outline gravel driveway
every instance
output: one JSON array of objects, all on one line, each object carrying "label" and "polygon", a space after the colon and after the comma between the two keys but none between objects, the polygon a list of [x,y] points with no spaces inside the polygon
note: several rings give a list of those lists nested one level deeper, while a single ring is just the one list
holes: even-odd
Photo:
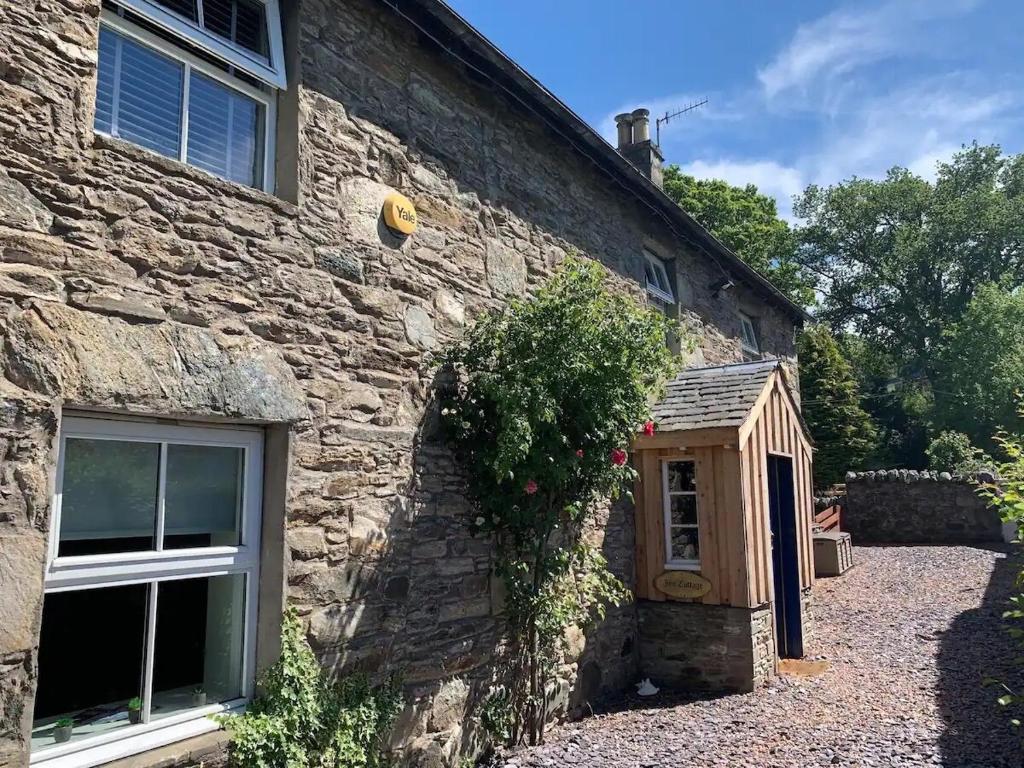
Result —
[{"label": "gravel driveway", "polygon": [[784,676],[757,692],[701,701],[662,700],[626,701],[615,711],[553,730],[546,745],[507,757],[506,767],[569,766],[643,768],[721,766],[909,766],[930,765],[995,768],[1024,766],[1020,742],[995,704],[996,690],[982,687],[982,678],[1012,674],[1003,664],[1013,653],[1000,616],[1012,587],[1013,565],[1005,553],[967,547],[855,547],[855,567],[841,578],[820,580],[815,587],[815,624],[810,656],[829,661],[829,670],[813,678]]}]

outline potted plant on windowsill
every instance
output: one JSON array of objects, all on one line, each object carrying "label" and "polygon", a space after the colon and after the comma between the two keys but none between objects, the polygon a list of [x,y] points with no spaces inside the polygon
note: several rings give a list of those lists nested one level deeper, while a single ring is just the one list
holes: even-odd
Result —
[{"label": "potted plant on windowsill", "polygon": [[202,686],[198,686],[192,690],[192,707],[199,707],[207,705],[207,694],[205,690]]},{"label": "potted plant on windowsill", "polygon": [[128,708],[129,720],[131,724],[139,724],[141,721],[142,699],[138,697],[133,697],[128,703]]},{"label": "potted plant on windowsill", "polygon": [[56,743],[63,743],[70,740],[74,723],[74,719],[67,717],[62,717],[55,721],[53,735]]}]

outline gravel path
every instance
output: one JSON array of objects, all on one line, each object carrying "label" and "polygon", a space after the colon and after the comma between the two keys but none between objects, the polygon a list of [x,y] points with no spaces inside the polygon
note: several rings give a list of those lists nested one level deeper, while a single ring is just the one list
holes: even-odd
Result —
[{"label": "gravel path", "polygon": [[855,568],[839,579],[822,579],[816,584],[813,657],[829,661],[829,670],[814,678],[783,676],[756,693],[699,701],[663,700],[625,701],[617,711],[566,725],[550,733],[547,745],[508,756],[505,768],[579,766],[628,768],[857,766],[955,766],[959,768],[1020,768],[1024,763],[1020,742],[995,704],[996,690],[982,687],[984,677],[1012,675],[1004,665],[1013,652],[1000,617],[1012,588],[1013,564],[1005,553],[966,547],[855,547]]}]

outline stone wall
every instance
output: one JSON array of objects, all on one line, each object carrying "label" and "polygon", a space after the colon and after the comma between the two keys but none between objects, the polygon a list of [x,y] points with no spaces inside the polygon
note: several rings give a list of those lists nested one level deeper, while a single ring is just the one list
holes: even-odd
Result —
[{"label": "stone wall", "polygon": [[774,645],[770,605],[752,609],[695,603],[640,601],[638,605],[640,671],[641,677],[650,677],[659,687],[684,691],[749,691],[766,682],[774,673]]},{"label": "stone wall", "polygon": [[1002,541],[1002,529],[998,514],[976,493],[977,481],[992,481],[992,476],[966,477],[954,476],[946,472],[920,472],[909,470],[885,470],[876,472],[848,473],[846,480],[846,506],[843,519],[844,530],[850,533],[855,544],[882,543],[947,544],[993,543]]},{"label": "stone wall", "polygon": [[[536,285],[567,252],[576,249],[607,264],[639,296],[644,245],[675,259],[684,319],[700,341],[692,364],[741,360],[738,308],[757,315],[764,351],[793,361],[793,322],[740,286],[716,298],[710,288],[722,273],[534,117],[455,66],[384,5],[365,0],[308,0],[286,16],[296,45],[291,90],[281,100],[278,139],[298,146],[298,159],[276,175],[297,180],[292,202],[247,189],[93,132],[99,0],[0,1],[0,265],[0,766],[26,765],[57,433],[63,408],[285,426],[290,432],[285,519],[287,597],[302,613],[319,656],[333,671],[402,669],[409,703],[395,738],[408,761],[434,759],[450,764],[480,742],[470,714],[490,685],[501,644],[501,618],[490,581],[490,542],[467,536],[460,473],[438,440],[429,408],[434,351],[457,336],[472,316]],[[614,612],[598,630],[572,638],[581,663],[569,660],[557,695],[565,710],[633,678],[637,662],[635,608]],[[631,580],[632,518],[628,509],[615,508],[598,535],[616,572]],[[394,188],[411,198],[420,212],[420,230],[406,242],[394,239],[378,222],[383,197]]]}]

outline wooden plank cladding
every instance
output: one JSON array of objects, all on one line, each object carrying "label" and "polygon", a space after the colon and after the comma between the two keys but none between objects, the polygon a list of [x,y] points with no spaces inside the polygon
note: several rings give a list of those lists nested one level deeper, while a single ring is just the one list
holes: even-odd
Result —
[{"label": "wooden plank cladding", "polygon": [[[774,582],[769,501],[768,458],[771,454],[792,460],[800,583],[805,588],[813,584],[812,520],[812,447],[781,366],[772,361],[749,364],[750,380],[736,385],[735,393],[721,383],[740,380],[741,366],[726,366],[686,373],[674,382],[676,408],[669,423],[694,425],[687,429],[668,429],[634,441],[638,472],[636,529],[637,596],[649,600],[681,600],[660,591],[654,581],[667,571],[686,568],[710,581],[710,590],[702,597],[684,601],[753,608],[774,601]],[[693,460],[700,562],[671,563],[666,518],[665,461]],[[701,387],[730,404],[709,409],[714,417],[713,426],[701,426],[694,389]],[[677,403],[686,403],[685,413]]]}]

